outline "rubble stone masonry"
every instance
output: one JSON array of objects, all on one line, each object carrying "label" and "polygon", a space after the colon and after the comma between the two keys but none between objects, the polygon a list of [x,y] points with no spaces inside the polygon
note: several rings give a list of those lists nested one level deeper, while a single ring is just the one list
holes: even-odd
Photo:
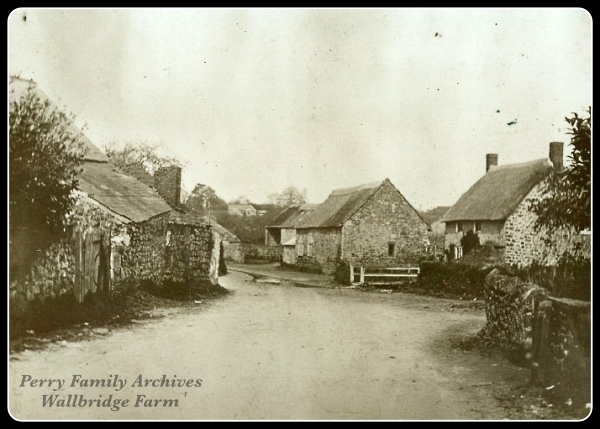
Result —
[{"label": "rubble stone masonry", "polygon": [[573,231],[561,230],[550,233],[544,229],[538,230],[534,228],[537,216],[529,210],[530,201],[541,198],[540,184],[534,188],[511,215],[507,219],[505,225],[505,237],[506,245],[504,261],[508,265],[528,266],[535,262],[545,265],[555,265],[562,254],[569,253],[575,257],[591,258],[591,236],[587,235],[574,233]]},{"label": "rubble stone masonry", "polygon": [[217,283],[220,237],[212,232],[212,228],[208,225],[194,225],[171,223],[168,213],[156,217],[142,223],[128,226],[127,231],[131,241],[129,246],[122,246],[121,264],[124,277],[138,281],[150,281],[158,285],[162,284],[167,281],[185,281],[189,279],[196,281],[210,281],[213,285]]},{"label": "rubble stone masonry", "polygon": [[[428,226],[408,202],[389,181],[385,181],[372,197],[354,214],[344,224],[342,234],[343,239],[341,257],[353,265],[399,266],[417,264],[426,254],[426,249]],[[389,255],[391,245],[393,254]]]}]

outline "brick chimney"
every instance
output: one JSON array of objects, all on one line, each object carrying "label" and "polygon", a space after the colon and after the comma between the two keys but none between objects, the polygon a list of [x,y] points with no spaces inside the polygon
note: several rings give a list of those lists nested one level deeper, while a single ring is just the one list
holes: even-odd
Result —
[{"label": "brick chimney", "polygon": [[486,172],[493,166],[497,166],[498,164],[498,154],[486,154]]},{"label": "brick chimney", "polygon": [[177,166],[170,166],[166,167],[161,167],[154,172],[154,187],[156,190],[165,200],[171,207],[176,208],[180,207],[181,184],[181,167]]},{"label": "brick chimney", "polygon": [[564,142],[551,142],[549,145],[549,158],[554,166],[555,170],[560,171],[563,169],[563,150]]}]

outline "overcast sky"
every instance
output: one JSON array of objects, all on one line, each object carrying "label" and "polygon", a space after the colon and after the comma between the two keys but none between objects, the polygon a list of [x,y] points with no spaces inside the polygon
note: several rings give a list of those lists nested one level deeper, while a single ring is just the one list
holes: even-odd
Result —
[{"label": "overcast sky", "polygon": [[16,9],[8,18],[9,73],[35,80],[46,94],[77,117],[89,138],[99,147],[111,142],[145,142],[161,144],[169,154],[186,162],[182,184],[189,192],[197,182],[209,185],[226,201],[244,194],[256,203],[266,202],[267,195],[291,186],[306,190],[309,202],[321,203],[332,190],[389,178],[417,209],[453,204],[485,171],[485,153],[498,153],[500,165],[547,157],[549,141],[565,141],[565,158],[569,149],[564,117],[591,106],[592,82],[591,16],[579,8],[530,9],[343,9],[201,8],[191,9]]}]

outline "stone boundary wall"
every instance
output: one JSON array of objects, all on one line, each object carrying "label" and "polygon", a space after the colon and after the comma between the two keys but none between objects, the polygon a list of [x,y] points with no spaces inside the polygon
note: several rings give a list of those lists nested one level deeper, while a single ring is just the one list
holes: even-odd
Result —
[{"label": "stone boundary wall", "polygon": [[533,339],[532,334],[534,303],[535,297],[546,296],[546,290],[531,283],[527,283],[516,277],[511,277],[501,274],[498,269],[494,269],[486,277],[484,285],[485,303],[485,308],[487,323],[479,334],[490,340],[507,347],[522,350],[526,357],[531,358],[532,343]]},{"label": "stone boundary wall", "polygon": [[487,322],[479,335],[505,347],[519,350],[531,365],[531,380],[547,388],[549,397],[556,403],[572,403],[574,407],[582,407],[591,402],[591,302],[548,296],[546,290],[533,284],[524,282],[518,278],[504,275],[495,269],[486,276],[485,284],[486,302],[485,306]]}]

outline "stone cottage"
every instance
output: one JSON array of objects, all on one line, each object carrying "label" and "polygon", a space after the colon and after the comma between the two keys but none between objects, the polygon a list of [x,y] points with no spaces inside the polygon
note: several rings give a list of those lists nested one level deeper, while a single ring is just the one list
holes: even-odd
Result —
[{"label": "stone cottage", "polygon": [[[70,226],[57,241],[42,251],[25,277],[10,284],[11,298],[19,296],[23,300],[60,296],[72,292],[80,303],[88,293],[108,292],[117,284],[124,281],[152,281],[158,284],[180,279],[195,279],[216,284],[218,280],[218,271],[220,236],[209,225],[177,212],[164,198],[170,198],[175,205],[179,201],[180,172],[170,168],[160,172],[155,183],[160,193],[111,164],[107,156],[102,152],[71,123],[69,131],[79,134],[86,150],[76,194],[77,200],[68,220]],[[10,100],[17,100],[27,91],[31,90],[43,101],[50,101],[34,82],[17,79],[10,79]]]},{"label": "stone cottage", "polygon": [[427,235],[429,227],[419,214],[387,177],[384,181],[349,188],[334,190],[324,202],[296,222],[296,265],[307,270],[318,271],[328,274],[334,273],[340,263],[346,263],[356,266],[399,267],[414,265],[426,254],[428,241]]},{"label": "stone cottage", "polygon": [[319,205],[313,204],[295,204],[284,208],[275,216],[270,225],[265,228],[265,245],[277,248],[281,256],[281,263],[288,265],[296,265],[296,225],[298,221],[315,209]]},{"label": "stone cottage", "polygon": [[461,257],[461,238],[470,230],[477,234],[481,245],[492,246],[497,249],[504,262],[524,266],[529,265],[533,260],[551,262],[544,241],[544,233],[534,231],[536,216],[528,209],[531,199],[541,198],[540,185],[552,169],[562,170],[563,166],[563,142],[550,142],[549,147],[549,157],[522,163],[498,166],[498,154],[486,154],[486,172],[446,213],[441,220],[445,225],[445,244],[446,250],[452,246],[456,251],[455,257]]}]

